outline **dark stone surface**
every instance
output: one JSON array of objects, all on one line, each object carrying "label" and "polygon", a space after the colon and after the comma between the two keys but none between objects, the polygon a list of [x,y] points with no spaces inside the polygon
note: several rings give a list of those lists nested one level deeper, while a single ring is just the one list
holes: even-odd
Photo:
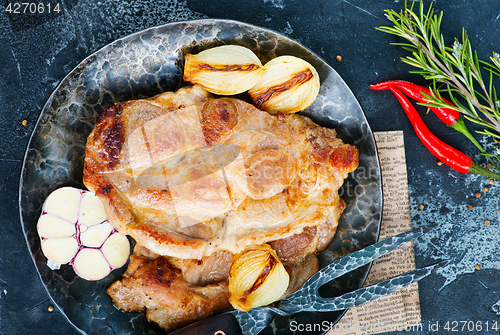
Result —
[{"label": "dark stone surface", "polygon": [[[396,101],[389,93],[370,91],[368,85],[388,79],[404,79],[425,85],[422,77],[407,73],[411,69],[398,59],[407,54],[401,48],[388,44],[397,41],[393,37],[375,30],[376,26],[389,24],[382,10],[389,8],[400,9],[404,1],[325,1],[280,0],[236,1],[203,0],[163,1],[142,0],[130,2],[115,1],[97,2],[86,0],[52,0],[44,3],[59,4],[60,13],[46,14],[10,14],[3,10],[10,3],[4,0],[0,18],[0,128],[2,132],[0,150],[0,199],[3,209],[0,213],[0,334],[78,334],[57,309],[49,313],[48,308],[52,303],[40,280],[25,241],[19,213],[18,196],[19,179],[25,150],[37,119],[47,99],[68,72],[89,55],[117,39],[153,26],[187,19],[218,18],[237,20],[274,30],[301,43],[327,62],[341,75],[364,109],[373,130],[403,130],[405,134],[411,211],[414,227],[433,221],[442,225],[431,234],[415,243],[417,266],[423,266],[445,258],[452,259],[452,265],[435,275],[421,281],[419,285],[423,324],[422,331],[392,333],[447,334],[443,327],[448,322],[472,321],[484,325],[481,334],[499,334],[490,327],[500,319],[491,309],[500,298],[500,257],[498,251],[500,244],[500,228],[498,182],[486,192],[481,191],[488,182],[480,177],[466,176],[436,165],[436,161],[419,142]],[[435,8],[444,12],[443,31],[448,44],[461,35],[461,27],[465,27],[481,59],[489,57],[492,51],[499,51],[500,4],[497,0],[439,1],[434,2]],[[441,139],[471,155],[480,163],[485,163],[476,150],[452,130],[444,127],[430,115],[424,119]],[[441,327],[439,332],[432,331],[429,326],[438,323]],[[483,226],[484,220],[491,220],[491,226]],[[473,197],[477,191],[483,192],[480,198]],[[339,64],[335,59],[337,55],[343,56]],[[490,150],[494,150],[494,145],[485,142]],[[469,203],[475,207],[470,211],[466,207]],[[480,272],[475,269],[475,264],[482,266]],[[419,204],[425,204],[423,211],[418,209]],[[489,332],[484,328],[489,321]],[[21,125],[25,118],[28,126]]]}]

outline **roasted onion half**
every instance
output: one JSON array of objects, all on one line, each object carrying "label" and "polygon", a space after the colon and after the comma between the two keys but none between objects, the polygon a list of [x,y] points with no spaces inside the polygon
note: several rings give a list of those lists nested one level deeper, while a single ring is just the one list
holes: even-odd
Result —
[{"label": "roasted onion half", "polygon": [[259,59],[250,49],[236,45],[226,45],[208,49],[196,54],[187,54],[185,57],[184,80],[200,85],[208,91],[215,94],[226,95],[232,95],[244,92],[255,86],[264,74],[266,70],[262,65]]},{"label": "roasted onion half", "polygon": [[236,309],[248,312],[252,308],[267,305],[281,298],[289,285],[289,275],[273,249],[267,244],[250,247],[235,255],[230,271],[229,282],[230,303]]},{"label": "roasted onion half", "polygon": [[308,108],[315,100],[319,92],[320,85],[320,81],[318,73],[312,65],[304,60],[294,56],[280,56],[265,64],[266,72],[258,83],[248,91],[256,107],[274,114],[278,112],[287,113],[294,113]]}]

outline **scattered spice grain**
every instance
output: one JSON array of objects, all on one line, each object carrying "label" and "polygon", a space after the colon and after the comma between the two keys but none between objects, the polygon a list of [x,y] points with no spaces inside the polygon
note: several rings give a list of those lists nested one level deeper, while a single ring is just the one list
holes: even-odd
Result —
[{"label": "scattered spice grain", "polygon": [[54,306],[52,305],[51,304],[48,308],[48,311],[51,312],[54,310]]},{"label": "scattered spice grain", "polygon": [[481,193],[480,192],[476,192],[475,195],[476,198],[480,198],[481,197]]},{"label": "scattered spice grain", "polygon": [[489,191],[489,187],[487,186],[486,185],[483,189],[484,192],[488,192]]},{"label": "scattered spice grain", "polygon": [[481,266],[480,265],[477,265],[475,266],[476,270],[479,270],[477,271],[481,270]]},{"label": "scattered spice grain", "polygon": [[484,222],[484,226],[490,226],[491,222],[489,220],[485,220]]},{"label": "scattered spice grain", "polygon": [[467,208],[468,210],[472,210],[473,208],[473,206],[472,205],[468,205]]},{"label": "scattered spice grain", "polygon": [[337,62],[341,62],[342,60],[342,58],[339,54],[337,57],[336,55],[336,60]]},{"label": "scattered spice grain", "polygon": [[28,121],[26,119],[22,121],[22,125],[24,126],[27,126],[28,125]]}]

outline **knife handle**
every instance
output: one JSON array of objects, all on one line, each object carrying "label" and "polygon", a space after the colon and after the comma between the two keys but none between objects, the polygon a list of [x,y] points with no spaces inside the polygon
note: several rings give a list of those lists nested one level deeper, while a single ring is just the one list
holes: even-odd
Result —
[{"label": "knife handle", "polygon": [[195,323],[171,333],[170,335],[235,335],[242,335],[241,329],[235,317],[231,314],[227,313],[208,318]]}]

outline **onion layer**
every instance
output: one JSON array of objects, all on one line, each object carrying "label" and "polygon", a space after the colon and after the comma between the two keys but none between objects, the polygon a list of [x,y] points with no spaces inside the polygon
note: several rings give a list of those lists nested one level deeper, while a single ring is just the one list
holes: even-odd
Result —
[{"label": "onion layer", "polygon": [[306,109],[313,103],[317,96],[319,91],[320,85],[319,75],[313,66],[304,60],[293,56],[280,56],[268,62],[265,66],[266,72],[259,82],[248,91],[256,107],[274,114],[278,112],[287,113],[294,113]]},{"label": "onion layer", "polygon": [[200,85],[208,91],[215,94],[226,95],[232,95],[242,93],[253,87],[261,78],[266,70],[262,65],[257,56],[249,49],[241,46],[233,45],[226,45],[205,50],[196,55],[188,54],[185,57],[184,80]]},{"label": "onion layer", "polygon": [[252,308],[267,305],[280,299],[286,290],[289,284],[289,276],[283,265],[272,248],[266,244],[250,247],[235,256],[230,270],[229,283],[230,303],[236,309],[244,311],[248,311]]}]

